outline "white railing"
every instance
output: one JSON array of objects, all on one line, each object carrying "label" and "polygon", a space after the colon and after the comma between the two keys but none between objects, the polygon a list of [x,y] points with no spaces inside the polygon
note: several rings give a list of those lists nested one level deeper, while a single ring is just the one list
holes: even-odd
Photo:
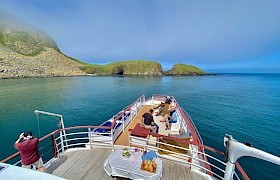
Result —
[{"label": "white railing", "polygon": [[[133,137],[130,133],[129,138],[129,143],[130,147],[141,147],[146,150],[152,150],[157,152],[164,152],[163,155],[159,153],[159,157],[164,158],[177,163],[180,163],[185,166],[189,166],[190,168],[194,170],[195,169],[199,171],[199,172],[209,176],[210,177],[214,177],[218,179],[223,179],[223,175],[224,177],[226,163],[225,163],[221,160],[215,157],[200,151],[190,148],[195,145],[193,145],[188,148],[186,148],[179,146],[162,142],[163,141],[154,140],[150,138],[146,138],[134,136]],[[160,148],[160,145],[165,145],[166,147],[175,148],[184,151],[189,152],[184,154],[166,149]],[[212,163],[209,162],[204,160],[203,156],[206,156]],[[234,179],[240,179],[240,178],[236,172],[235,175]],[[210,169],[206,168],[205,164],[207,164],[211,167]],[[151,144],[157,144],[157,146],[149,145]],[[194,163],[192,162],[196,161],[199,163]],[[166,135],[164,138],[168,138]],[[181,141],[185,141],[182,138]],[[164,154],[164,153],[170,154],[169,155]]]},{"label": "white railing", "polygon": [[[131,147],[135,145],[137,147],[141,146],[148,150],[152,150],[157,152],[161,151],[171,153],[171,155],[163,155],[159,154],[160,158],[165,158],[178,163],[189,166],[192,170],[198,168],[202,174],[202,170],[211,177],[212,176],[218,179],[223,179],[225,163],[221,160],[215,157],[210,155],[191,148],[185,148],[155,140],[144,138],[137,137],[133,136],[129,136],[129,140]],[[87,149],[89,150],[93,147],[108,147],[106,143],[98,142],[100,143],[91,142],[88,134],[91,133],[91,129],[97,127],[89,126],[85,126],[83,127],[74,127],[63,129],[66,133],[67,139],[63,138],[64,134],[59,133],[63,130],[56,131],[48,135],[42,140],[46,141],[50,137],[54,136],[54,142],[49,141],[49,144],[45,144],[41,149],[46,153],[41,154],[45,162],[46,166],[50,165],[52,161],[58,158],[63,155],[65,151],[73,149]],[[172,151],[148,144],[163,144],[163,145],[183,150],[190,152],[184,154]],[[132,142],[132,138],[142,141],[146,142],[144,147],[142,143],[137,143],[137,141]],[[54,149],[47,147],[50,144],[55,144],[54,148],[55,148],[56,153],[53,153]],[[201,158],[202,156],[206,156],[212,163]],[[211,168],[210,170],[205,167],[205,164],[209,164]],[[13,165],[20,165],[20,161],[18,161]],[[240,179],[235,172],[235,179]],[[52,155],[48,157],[47,156],[49,150]],[[196,159],[199,163],[193,163]],[[198,156],[194,156],[194,154],[198,154]],[[42,149],[47,148],[47,151]],[[112,146],[108,148],[113,148]],[[40,144],[42,145],[42,141]],[[113,141],[110,142],[113,143]]]},{"label": "white railing", "polygon": [[[109,130],[109,128],[107,133],[101,133],[96,130],[99,130],[103,128],[96,128],[91,130],[89,134],[90,140],[90,142],[101,143],[106,143],[107,145],[111,145],[113,148],[114,143],[118,137],[126,128],[131,122],[143,106],[144,106],[145,102],[145,96],[141,95],[137,100],[130,105],[123,109],[111,118],[110,121],[112,123],[113,128]],[[120,126],[116,126],[116,123],[117,124],[121,124]],[[114,122],[115,126],[113,126]]]}]

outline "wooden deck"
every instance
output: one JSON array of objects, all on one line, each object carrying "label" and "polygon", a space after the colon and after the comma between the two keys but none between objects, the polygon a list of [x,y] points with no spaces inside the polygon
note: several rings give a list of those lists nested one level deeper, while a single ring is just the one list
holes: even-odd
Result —
[{"label": "wooden deck", "polygon": [[[141,118],[143,114],[149,111],[149,110],[154,107],[151,105],[144,105],[144,106],[138,113],[127,128],[125,130],[118,138],[115,143],[115,145],[127,146],[129,145],[128,138],[128,131],[129,129],[133,129],[136,125],[136,124],[141,122]],[[153,115],[155,123],[159,126],[159,134],[168,135],[169,133],[173,133],[169,130],[165,130],[165,123],[159,121],[164,118],[161,116],[155,116]]]},{"label": "wooden deck", "polygon": [[[68,152],[58,160],[54,163],[52,163],[50,167],[47,168],[46,172],[66,179],[77,180],[88,180],[92,179],[105,180],[110,180],[114,179],[105,172],[103,168],[103,164],[104,162],[111,152],[111,149],[96,148],[89,150],[80,150]],[[162,179],[165,180],[174,180],[172,179],[181,180],[191,179],[194,180],[201,180],[206,178],[190,170],[189,168],[164,159],[163,159],[163,170]]]},{"label": "wooden deck", "polygon": [[149,105],[151,106],[145,105],[135,117],[130,124],[125,130],[118,138],[115,143],[115,145],[129,146],[127,145],[129,145],[128,138],[128,131],[129,129],[133,129],[136,125],[136,124],[141,122],[141,118],[143,114],[149,111],[152,107],[153,106]]}]

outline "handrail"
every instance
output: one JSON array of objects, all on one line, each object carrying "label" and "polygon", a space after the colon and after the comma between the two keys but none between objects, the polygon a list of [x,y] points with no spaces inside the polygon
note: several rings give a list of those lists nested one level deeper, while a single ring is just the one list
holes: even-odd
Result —
[{"label": "handrail", "polygon": [[[197,142],[198,143],[202,144],[199,137],[198,138],[198,134],[197,134],[195,129],[192,123],[190,122],[192,121],[188,121],[185,119],[189,119],[183,111],[179,104],[177,103],[176,104],[177,107],[181,113],[181,116],[182,114],[184,120],[191,132],[193,137],[193,141]],[[174,99],[176,103],[177,101],[176,99],[175,99]]]},{"label": "handrail", "polygon": [[[174,102],[176,105],[177,109],[179,109],[179,111],[183,119],[187,125],[192,134],[193,140],[193,141],[198,143],[199,144],[203,144],[203,142],[200,136],[200,135],[197,130],[193,123],[188,116],[180,106],[177,102],[177,100],[173,96]],[[210,169],[210,166],[206,163],[205,164],[206,168],[209,169]],[[205,156],[202,157],[207,161],[207,157]],[[204,152],[204,149],[200,147],[202,152]]]},{"label": "handrail", "polygon": [[[157,139],[166,138],[164,139],[175,140],[181,143],[191,144],[199,147],[214,153],[220,156],[222,160],[225,156],[226,155],[224,153],[207,146],[196,142],[188,141],[190,140],[180,139],[175,137],[163,135],[151,132],[145,134],[147,135],[157,137]],[[201,156],[206,156],[214,161],[219,164],[222,164],[224,168],[227,165],[224,162],[203,152],[185,148],[166,143],[161,142],[155,140],[145,139],[147,142],[145,146],[146,149],[150,147],[152,151],[156,149],[161,151],[162,149],[158,147],[150,146],[149,143],[150,142],[161,144],[163,144],[171,147],[175,147],[178,149],[184,149],[194,153],[194,152],[203,155]],[[213,168],[214,168],[220,172],[224,174],[224,170],[221,170],[217,165],[213,164],[205,160],[197,158],[199,157],[194,157],[188,156],[192,158],[199,161],[199,162],[206,163]],[[203,167],[202,167],[197,164],[191,164],[194,166],[201,168],[205,170],[209,173],[210,176],[214,175],[213,174],[221,179],[223,177],[219,175],[211,170],[211,168]],[[241,167],[237,167],[237,169],[243,177],[243,179],[247,179],[245,178],[248,177]],[[142,132],[143,131],[133,129],[129,129],[129,132],[131,132],[132,131],[137,134]],[[129,133],[130,134],[129,138],[131,142],[132,137],[136,139],[141,139],[141,137],[133,136]],[[131,143],[137,145],[142,146],[144,145],[139,144],[137,144],[137,142],[132,141]],[[173,154],[176,154],[183,157],[183,156],[187,156],[189,155],[184,154],[182,155],[173,152]],[[191,165],[190,162],[184,162],[186,163],[190,165]],[[171,152],[168,150],[162,150],[169,152]],[[239,179],[236,173],[235,176],[237,176],[237,179]],[[177,157],[175,156],[171,156],[175,158]]]},{"label": "handrail", "polygon": [[[224,155],[224,153],[216,150],[212,148],[205,145],[199,143],[186,140],[180,139],[173,137],[162,135],[151,132],[148,134],[157,137],[162,137],[175,140],[179,142],[191,144],[205,149],[210,151],[223,157]],[[92,128],[101,127],[99,126],[75,126],[73,127],[66,128],[64,129],[60,129],[56,130],[49,134],[48,134],[40,139],[40,143],[50,137],[54,137],[60,133],[58,132],[64,131],[79,130],[87,128]],[[6,162],[19,155],[19,152],[16,153],[1,161],[2,162]],[[245,180],[247,176],[248,177],[245,172],[243,171],[241,170],[240,172],[240,165],[238,164],[236,164],[236,166],[239,171]],[[72,135],[76,135],[85,134],[85,131],[81,131],[83,132],[76,132]],[[78,143],[71,144],[68,146],[72,146],[84,144],[86,143],[80,143],[76,142]],[[75,142],[75,138],[68,138],[67,141],[71,141],[74,140]],[[54,153],[53,157],[56,157],[58,157],[58,151],[56,154],[57,156],[55,156],[55,153]],[[211,171],[210,169],[206,171]],[[188,151],[192,151],[194,150],[190,150]],[[69,135],[69,132],[68,134],[65,135]],[[57,142],[56,146],[58,144]],[[57,147],[53,148],[56,149],[56,148]],[[244,175],[243,175],[244,173],[246,174]],[[203,152],[198,152],[201,153]],[[129,131],[131,131],[130,129]]]},{"label": "handrail", "polygon": [[[193,138],[193,141],[199,143],[199,144],[195,144],[197,143],[193,144],[197,146],[202,149],[201,150],[203,153],[204,151],[204,149],[211,151],[220,155],[224,155],[224,153],[216,151],[215,149],[211,148],[206,146],[204,147],[200,145],[201,143],[203,146],[203,141],[200,134],[191,118],[188,114],[179,104],[175,98],[176,97],[171,96],[174,101],[174,102],[178,108],[182,115],[184,120],[192,134]],[[244,179],[246,179],[247,175],[240,165],[239,164],[236,166],[239,172],[240,172]],[[153,96],[153,100],[154,98],[155,97],[163,98],[166,96],[155,94]],[[184,119],[188,119],[187,121]],[[203,157],[207,158],[206,156]],[[207,164],[206,165],[207,167]]]},{"label": "handrail", "polygon": [[[124,109],[120,111],[121,113],[117,115],[119,116],[114,117],[114,119],[110,128],[112,129],[115,125],[116,121],[120,119],[119,118],[123,116],[125,112],[125,111],[129,109],[133,106],[140,100],[144,97],[144,94],[142,94],[139,98],[129,105]],[[145,99],[144,100],[145,102]]]}]

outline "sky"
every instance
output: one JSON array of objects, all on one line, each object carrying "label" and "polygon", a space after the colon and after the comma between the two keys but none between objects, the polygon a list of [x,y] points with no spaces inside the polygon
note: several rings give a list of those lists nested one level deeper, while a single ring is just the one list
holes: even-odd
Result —
[{"label": "sky", "polygon": [[93,64],[106,64],[117,61],[134,60],[149,60],[161,63],[164,70],[170,69],[175,63],[181,63],[195,65],[207,72],[251,72],[280,73],[280,0],[237,0],[233,1],[221,0],[125,0],[0,0],[0,9],[13,15],[32,26],[42,31],[54,39],[61,51],[71,57]]}]

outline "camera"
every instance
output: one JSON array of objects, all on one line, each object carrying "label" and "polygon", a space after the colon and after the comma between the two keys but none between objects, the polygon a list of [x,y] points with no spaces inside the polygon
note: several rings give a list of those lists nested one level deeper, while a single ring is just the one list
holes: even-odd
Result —
[{"label": "camera", "polygon": [[24,132],[24,137],[31,139],[32,137],[32,132],[30,131],[26,131],[28,132]]}]

